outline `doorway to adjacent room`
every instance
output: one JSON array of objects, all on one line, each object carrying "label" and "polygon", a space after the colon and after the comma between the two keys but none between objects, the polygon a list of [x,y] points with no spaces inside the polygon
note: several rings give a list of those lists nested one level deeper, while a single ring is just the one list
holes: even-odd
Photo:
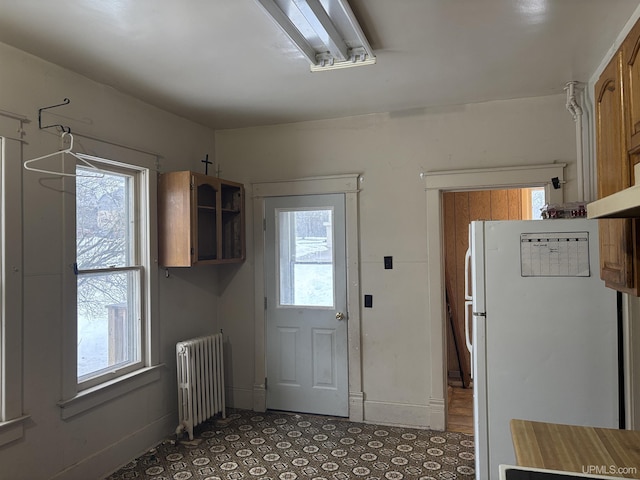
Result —
[{"label": "doorway to adjacent room", "polygon": [[468,272],[465,264],[467,260],[466,253],[469,246],[468,237],[469,222],[476,220],[524,220],[541,218],[541,210],[545,204],[545,191],[543,187],[524,188],[444,192],[442,197],[445,264],[445,282],[449,324],[447,330],[447,395],[448,407],[447,430],[473,434],[473,401],[472,368],[470,355],[471,323],[470,303],[466,297],[465,286],[470,284],[464,279]]},{"label": "doorway to adjacent room", "polygon": [[[441,227],[427,230],[427,260],[430,266],[427,274],[430,297],[427,315],[434,320],[430,324],[430,374],[433,379],[430,402],[431,410],[431,427],[445,429],[448,424],[448,416],[454,412],[452,404],[450,413],[448,398],[449,374],[447,343],[451,323],[448,315],[445,272],[445,211],[444,194],[448,192],[472,192],[484,190],[506,190],[539,187],[545,190],[545,203],[563,203],[564,163],[547,164],[431,172],[423,174],[426,188],[426,211],[427,225],[441,225]],[[462,348],[466,348],[463,330],[459,343]],[[468,235],[464,234],[463,239],[467,242]],[[466,228],[470,220],[465,218]]]}]

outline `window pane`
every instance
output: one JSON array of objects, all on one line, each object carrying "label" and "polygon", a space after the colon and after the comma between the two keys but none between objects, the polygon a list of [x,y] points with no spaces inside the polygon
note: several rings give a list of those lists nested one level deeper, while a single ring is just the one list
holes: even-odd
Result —
[{"label": "window pane", "polygon": [[105,171],[100,176],[82,167],[77,167],[76,188],[76,230],[77,263],[80,270],[129,266],[134,262],[131,238],[132,216],[128,203],[132,181],[131,176]]},{"label": "window pane", "polygon": [[538,188],[531,188],[531,209],[532,207],[531,218],[534,219],[542,219],[542,210],[546,204],[545,199],[545,189],[542,187]]},{"label": "window pane", "polygon": [[137,300],[139,296],[139,270],[122,272],[112,272],[92,274],[79,274],[77,278],[78,354],[78,380],[82,381],[102,373],[114,366],[121,367],[141,361],[140,343],[141,334],[140,327],[140,308]]},{"label": "window pane", "polygon": [[333,209],[313,209],[312,210],[278,211],[279,265],[280,305],[315,306],[332,307],[334,303],[334,263],[332,226],[333,222]]}]

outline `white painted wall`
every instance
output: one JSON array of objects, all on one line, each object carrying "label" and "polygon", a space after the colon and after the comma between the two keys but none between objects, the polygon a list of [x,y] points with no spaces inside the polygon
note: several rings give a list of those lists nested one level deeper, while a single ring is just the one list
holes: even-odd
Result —
[{"label": "white painted wall", "polygon": [[[101,478],[163,438],[176,427],[175,342],[185,338],[219,330],[216,320],[218,297],[215,268],[173,269],[168,279],[162,270],[159,275],[159,300],[161,359],[166,365],[159,381],[68,420],[61,420],[57,402],[61,400],[62,377],[61,364],[62,326],[61,299],[62,259],[62,194],[58,192],[59,181],[43,180],[44,175],[23,171],[24,261],[24,413],[31,416],[22,439],[0,447],[0,478],[36,480],[50,478]],[[54,130],[38,130],[38,108],[58,103],[68,96],[71,100],[70,105],[51,111],[74,131],[160,154],[161,170],[201,169],[200,159],[214,152],[214,138],[211,130],[162,111],[73,73],[0,43],[0,109],[28,116],[30,122],[25,125],[23,160],[58,150],[59,142]],[[17,132],[4,132],[5,135],[17,136]],[[21,158],[8,158],[13,162],[20,162]]]},{"label": "white painted wall", "polygon": [[[429,410],[444,400],[431,385],[442,380],[429,378],[429,335],[431,322],[441,322],[441,318],[429,319],[426,242],[427,231],[440,226],[427,224],[424,185],[420,172],[456,169],[551,163],[557,161],[568,163],[565,199],[572,200],[576,197],[575,150],[575,125],[565,106],[565,95],[485,103],[433,110],[415,110],[398,114],[383,114],[258,128],[216,131],[216,157],[226,177],[246,183],[358,172],[364,177],[360,199],[361,294],[373,294],[373,309],[362,309],[362,358],[366,421],[422,426],[428,425]],[[225,278],[224,296],[219,304],[221,325],[234,339],[233,392],[240,404],[249,408],[253,381],[253,301],[248,291],[253,282],[253,252],[249,249],[247,261],[234,276]],[[383,256],[394,256],[394,270],[383,270]]]}]

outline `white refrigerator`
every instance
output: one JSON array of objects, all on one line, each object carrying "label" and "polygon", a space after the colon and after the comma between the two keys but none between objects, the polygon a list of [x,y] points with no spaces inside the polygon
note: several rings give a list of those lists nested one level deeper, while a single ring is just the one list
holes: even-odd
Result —
[{"label": "white refrigerator", "polygon": [[605,287],[599,276],[598,221],[582,219],[558,219],[530,221],[473,221],[470,228],[470,266],[472,309],[472,352],[474,403],[476,478],[483,480],[497,480],[499,464],[516,464],[509,422],[513,418],[569,424],[615,428],[619,427],[618,404],[617,305],[615,292]]}]

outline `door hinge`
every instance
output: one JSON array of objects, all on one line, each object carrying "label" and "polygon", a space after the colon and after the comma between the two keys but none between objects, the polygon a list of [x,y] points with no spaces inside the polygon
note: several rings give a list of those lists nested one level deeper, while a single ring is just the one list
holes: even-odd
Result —
[{"label": "door hinge", "polygon": [[266,311],[267,307],[267,297],[264,297],[264,308]]},{"label": "door hinge", "polygon": [[266,391],[267,387],[267,377],[265,377],[264,386]]},{"label": "door hinge", "polygon": [[266,218],[263,218],[263,231],[266,231]]}]

